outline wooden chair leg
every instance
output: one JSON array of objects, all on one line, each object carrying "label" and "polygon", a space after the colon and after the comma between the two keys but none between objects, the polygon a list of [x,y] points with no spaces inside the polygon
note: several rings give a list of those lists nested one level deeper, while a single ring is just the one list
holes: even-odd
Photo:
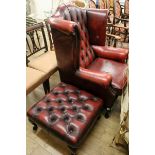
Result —
[{"label": "wooden chair leg", "polygon": [[117,40],[115,38],[114,40],[114,47],[116,47],[116,44]]},{"label": "wooden chair leg", "polygon": [[71,152],[71,155],[76,155],[77,148],[73,148],[69,146],[68,146]]},{"label": "wooden chair leg", "polygon": [[43,86],[45,94],[49,93],[50,92],[50,88],[49,79],[47,79],[43,84]]},{"label": "wooden chair leg", "polygon": [[33,123],[33,131],[37,131],[38,127],[37,124]]}]

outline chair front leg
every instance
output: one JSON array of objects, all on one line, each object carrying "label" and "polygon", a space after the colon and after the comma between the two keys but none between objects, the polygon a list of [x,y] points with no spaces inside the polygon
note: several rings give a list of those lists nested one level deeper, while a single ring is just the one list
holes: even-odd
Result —
[{"label": "chair front leg", "polygon": [[43,86],[45,94],[46,94],[50,92],[50,88],[49,79],[47,79],[47,80],[43,82]]}]

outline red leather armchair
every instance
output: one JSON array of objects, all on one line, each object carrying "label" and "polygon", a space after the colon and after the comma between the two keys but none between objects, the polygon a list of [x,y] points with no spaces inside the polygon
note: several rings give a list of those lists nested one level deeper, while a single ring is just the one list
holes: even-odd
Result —
[{"label": "red leather armchair", "polygon": [[126,63],[125,63],[128,57],[128,49],[117,48],[105,46],[106,29],[107,19],[108,10],[88,9],[84,9],[78,8],[74,6],[68,5],[60,5],[55,13],[48,21],[51,26],[52,35],[54,44],[61,81],[72,84],[80,88],[88,91],[96,95],[104,100],[104,107],[106,110],[106,116],[107,118],[115,99],[119,95],[121,95],[126,86],[127,82],[127,77],[126,72],[128,67]]}]

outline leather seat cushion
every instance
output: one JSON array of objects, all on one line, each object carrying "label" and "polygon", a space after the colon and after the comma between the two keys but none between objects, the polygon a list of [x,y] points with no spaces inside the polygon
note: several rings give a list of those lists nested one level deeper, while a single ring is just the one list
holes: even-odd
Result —
[{"label": "leather seat cushion", "polygon": [[35,69],[28,67],[26,67],[26,94],[28,94],[34,89],[41,84],[47,79],[47,77],[45,73]]},{"label": "leather seat cushion", "polygon": [[121,91],[122,91],[122,89],[126,86],[127,80],[127,74],[128,68],[127,64],[118,62],[112,60],[101,58],[96,58],[94,62],[90,65],[88,69],[101,72],[106,72],[112,75],[112,86],[117,89]]},{"label": "leather seat cushion", "polygon": [[32,59],[28,64],[29,67],[36,69],[45,73],[50,75],[57,71],[57,62],[56,58],[55,53],[54,51],[49,51],[45,53],[44,53],[36,58]]},{"label": "leather seat cushion", "polygon": [[30,120],[38,124],[50,132],[53,133],[63,140],[69,145],[74,146],[79,144],[85,135],[90,129],[90,128],[97,118],[97,117],[100,113],[99,112],[102,108],[103,105],[102,100],[90,94],[71,85],[63,83],[59,83],[56,87],[52,89],[50,93],[48,94],[41,100],[30,108],[27,114]]}]

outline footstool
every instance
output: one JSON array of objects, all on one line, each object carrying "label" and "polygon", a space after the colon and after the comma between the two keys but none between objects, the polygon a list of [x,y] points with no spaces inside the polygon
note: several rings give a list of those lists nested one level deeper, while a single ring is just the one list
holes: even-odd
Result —
[{"label": "footstool", "polygon": [[80,90],[76,87],[68,84],[62,83],[60,83],[54,88],[38,102],[35,104],[28,110],[27,115],[29,119],[30,122],[34,125],[33,130],[37,130],[37,126],[39,126],[44,129],[50,133],[55,135],[66,143],[69,147],[72,155],[76,155],[76,150],[87,135],[88,133],[94,125],[96,121],[100,116],[103,105],[103,101],[102,100],[87,92],[82,90]]}]

